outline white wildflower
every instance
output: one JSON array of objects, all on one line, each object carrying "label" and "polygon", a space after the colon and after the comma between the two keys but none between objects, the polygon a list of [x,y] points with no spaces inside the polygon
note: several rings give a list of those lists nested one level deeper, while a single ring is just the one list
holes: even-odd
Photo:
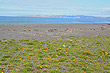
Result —
[{"label": "white wildflower", "polygon": [[64,44],[63,47],[66,47]]}]

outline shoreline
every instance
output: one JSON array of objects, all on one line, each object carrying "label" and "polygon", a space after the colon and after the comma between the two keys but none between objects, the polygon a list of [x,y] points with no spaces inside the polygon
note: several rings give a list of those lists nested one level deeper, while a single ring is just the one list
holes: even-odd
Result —
[{"label": "shoreline", "polygon": [[64,25],[67,24],[73,24],[71,25],[76,24],[99,24],[97,25],[102,24],[110,24],[109,22],[105,23],[101,22],[103,23],[53,23],[49,24],[51,23],[43,24],[0,24],[1,25],[54,25],[61,24],[59,25],[64,24]]},{"label": "shoreline", "polygon": [[13,25],[8,24],[4,25],[6,24],[1,25],[0,23],[0,39],[62,39],[62,36],[66,37],[67,36],[81,36],[86,35],[84,36],[89,36],[93,35],[91,36],[104,35],[110,35],[110,23],[63,23],[59,24],[19,24],[15,25],[17,24]]}]

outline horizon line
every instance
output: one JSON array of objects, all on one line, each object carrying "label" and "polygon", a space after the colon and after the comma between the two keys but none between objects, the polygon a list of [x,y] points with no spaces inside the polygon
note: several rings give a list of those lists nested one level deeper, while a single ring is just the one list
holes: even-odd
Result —
[{"label": "horizon line", "polygon": [[[101,16],[89,15],[3,15],[5,18],[5,16],[12,17],[33,17],[42,16],[40,17],[47,16],[51,16],[49,17],[54,16],[66,16],[64,17],[69,16],[75,16],[79,17],[82,16],[95,17],[101,17],[106,18],[110,17],[110,16]],[[1,14],[0,16],[2,16]]]}]

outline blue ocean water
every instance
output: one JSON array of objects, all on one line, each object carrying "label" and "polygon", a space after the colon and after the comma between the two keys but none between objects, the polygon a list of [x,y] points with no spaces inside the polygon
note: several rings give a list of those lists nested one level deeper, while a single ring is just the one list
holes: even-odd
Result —
[{"label": "blue ocean water", "polygon": [[0,17],[0,24],[50,24],[63,23],[110,23],[110,18],[50,18],[36,17]]}]

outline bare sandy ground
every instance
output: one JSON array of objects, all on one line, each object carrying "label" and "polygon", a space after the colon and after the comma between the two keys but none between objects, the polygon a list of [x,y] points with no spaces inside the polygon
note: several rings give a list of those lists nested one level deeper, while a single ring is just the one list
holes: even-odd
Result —
[{"label": "bare sandy ground", "polygon": [[33,25],[35,24],[29,25],[31,24],[27,25],[29,24],[25,25],[0,25],[0,39],[19,39],[17,40],[22,39],[62,39],[62,36],[80,36],[84,35],[87,36],[91,35],[89,36],[105,35],[110,35],[110,23],[71,23],[67,24],[39,24],[39,25],[37,24]]}]

